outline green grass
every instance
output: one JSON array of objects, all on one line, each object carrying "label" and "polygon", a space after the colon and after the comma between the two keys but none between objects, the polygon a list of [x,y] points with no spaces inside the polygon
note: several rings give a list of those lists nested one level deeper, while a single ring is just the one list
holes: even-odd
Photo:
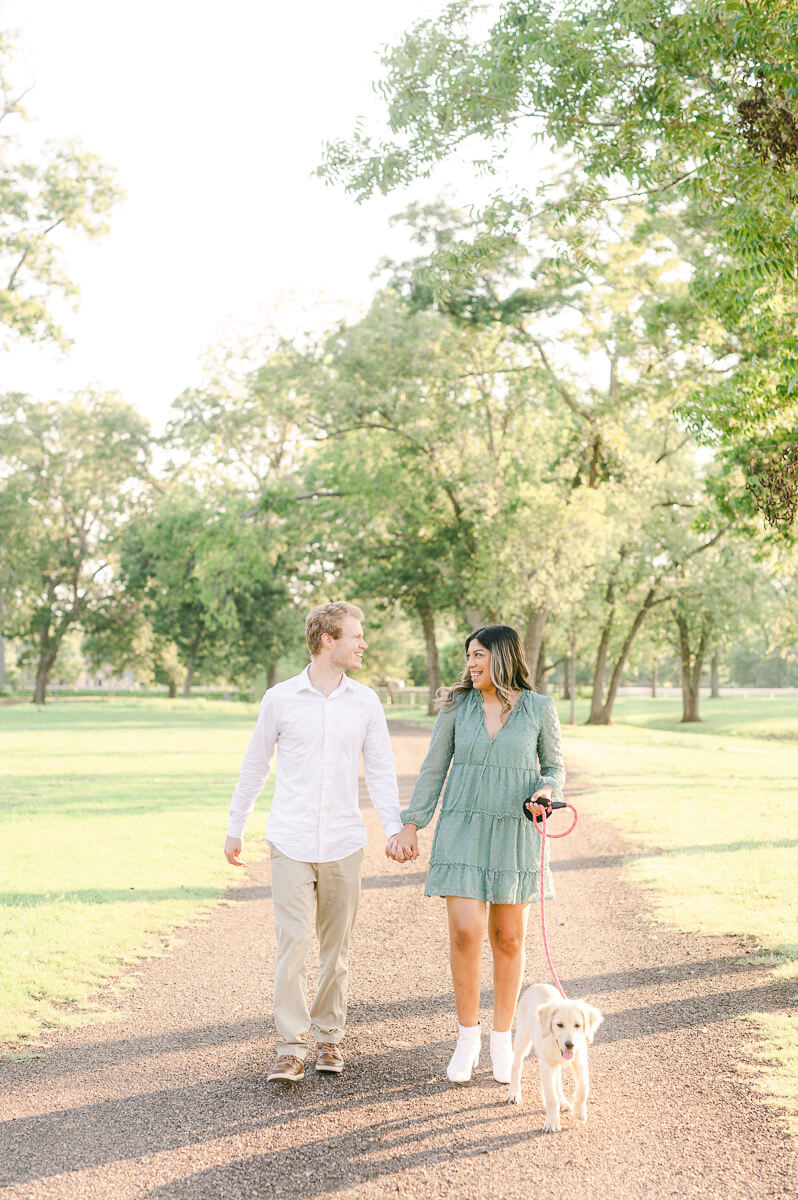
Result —
[{"label": "green grass", "polygon": [[[33,1037],[44,1026],[85,1019],[96,1009],[86,1007],[86,999],[126,964],[162,951],[175,927],[195,919],[221,896],[233,873],[221,854],[229,799],[257,713],[257,706],[217,702],[119,699],[111,701],[62,701],[38,710],[29,704],[0,707],[0,882],[0,1042]],[[249,827],[250,843],[263,828],[269,790],[259,803]]]},{"label": "green grass", "polygon": [[[729,699],[703,700],[701,724],[681,725],[681,701],[622,698],[617,704],[612,727],[567,726],[570,705],[560,704],[567,763],[572,772],[591,782],[576,807],[604,817],[638,850],[626,859],[627,876],[650,891],[657,917],[687,931],[748,936],[763,950],[776,978],[798,978],[798,804],[796,800],[798,765],[798,700]],[[798,1020],[786,1014],[750,1014],[763,1038],[754,1050],[762,1065],[759,1077],[766,1091],[784,1110],[798,1133]],[[414,719],[411,706],[387,711],[399,719]],[[577,704],[577,722],[585,722],[587,703]]]},{"label": "green grass", "polygon": [[[18,1054],[43,1026],[85,1019],[98,1011],[87,999],[127,964],[162,951],[176,928],[196,918],[221,896],[232,875],[221,854],[228,801],[258,711],[253,703],[122,699],[60,702],[36,710],[31,704],[0,706],[0,1037]],[[749,935],[773,960],[773,971],[782,977],[798,974],[798,807],[795,803],[795,765],[798,760],[798,701],[724,699],[703,703],[704,723],[681,727],[679,701],[621,699],[611,728],[563,725],[568,763],[592,782],[578,806],[608,818],[636,847],[626,862],[630,877],[650,889],[659,917],[689,931]],[[798,1033],[787,1015],[751,1014],[764,1040],[757,1043],[763,1087],[798,1120]],[[422,707],[400,706],[386,710],[390,718],[432,725]],[[247,854],[264,824],[269,790],[250,821]],[[580,700],[576,720],[585,721],[586,703]],[[567,722],[568,705],[560,705],[561,720]]]}]

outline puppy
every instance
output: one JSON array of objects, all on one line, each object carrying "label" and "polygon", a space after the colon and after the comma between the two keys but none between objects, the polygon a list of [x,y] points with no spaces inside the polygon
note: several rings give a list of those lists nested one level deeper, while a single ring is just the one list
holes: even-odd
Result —
[{"label": "puppy", "polygon": [[[514,1046],[514,1058],[507,1102],[521,1103],[521,1078],[524,1061],[532,1047],[539,1061],[543,1101],[546,1112],[543,1132],[560,1132],[560,1109],[573,1110],[577,1120],[585,1123],[589,1083],[587,1049],[603,1019],[599,1010],[582,1000],[563,999],[555,988],[549,985],[539,984],[526,989],[518,1005]],[[562,1068],[564,1061],[569,1064],[575,1074],[576,1086],[573,1106],[565,1097],[562,1084]]]}]

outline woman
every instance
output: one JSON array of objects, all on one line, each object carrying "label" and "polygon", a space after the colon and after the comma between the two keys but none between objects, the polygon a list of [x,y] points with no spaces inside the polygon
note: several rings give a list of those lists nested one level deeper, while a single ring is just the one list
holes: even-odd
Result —
[{"label": "woman", "polygon": [[[559,721],[553,699],[534,693],[518,633],[506,625],[488,625],[473,632],[466,641],[466,667],[460,682],[440,692],[439,709],[430,744],[408,808],[402,815],[403,829],[391,842],[391,854],[401,861],[418,855],[417,830],[431,822],[445,779],[449,776],[432,845],[425,894],[447,898],[451,968],[460,1034],[446,1073],[452,1082],[468,1081],[481,1053],[479,1015],[481,960],[486,921],[493,955],[494,1013],[490,1044],[494,1078],[509,1083],[512,1060],[511,1028],[523,976],[528,903],[540,895],[540,832],[522,813],[523,802],[528,796],[536,800],[560,798],[564,778]],[[548,863],[544,864],[546,896],[554,895]]]}]

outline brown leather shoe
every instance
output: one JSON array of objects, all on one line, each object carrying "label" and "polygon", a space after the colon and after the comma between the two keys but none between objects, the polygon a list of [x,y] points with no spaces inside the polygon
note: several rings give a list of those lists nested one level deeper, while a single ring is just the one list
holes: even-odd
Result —
[{"label": "brown leather shoe", "polygon": [[280,1055],[267,1075],[267,1081],[279,1081],[298,1082],[304,1078],[304,1063],[299,1057],[291,1055]]},{"label": "brown leather shoe", "polygon": [[331,1043],[318,1043],[317,1048],[316,1071],[334,1073],[341,1073],[344,1067],[344,1059],[339,1046]]}]

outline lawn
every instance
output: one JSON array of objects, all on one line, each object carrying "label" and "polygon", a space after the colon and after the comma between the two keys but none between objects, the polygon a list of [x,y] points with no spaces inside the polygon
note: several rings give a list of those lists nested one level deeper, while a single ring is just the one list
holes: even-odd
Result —
[{"label": "lawn", "polygon": [[[220,896],[234,873],[221,854],[229,799],[257,713],[257,706],[221,702],[117,699],[60,701],[38,709],[29,704],[0,706],[0,884],[0,1042],[35,1036],[40,1027],[78,1019],[88,996],[129,962],[163,950],[174,928],[195,919]],[[251,840],[262,834],[271,783],[248,827]]]},{"label": "lawn", "polygon": [[[65,700],[37,709],[29,704],[0,706],[0,882],[0,1042],[31,1040],[43,1026],[89,1018],[96,1010],[87,999],[126,964],[164,950],[176,928],[200,917],[222,894],[233,873],[221,855],[228,801],[258,711],[254,703],[121,699]],[[798,810],[795,781],[798,758],[798,705],[794,700],[704,701],[704,723],[682,727],[678,701],[621,699],[611,728],[567,726],[568,705],[560,706],[568,765],[592,784],[579,798],[579,808],[605,817],[630,840],[629,876],[650,890],[659,916],[687,930],[750,935],[782,975],[798,975]],[[798,1037],[792,1017],[751,1014],[765,1034],[770,1090],[798,1112]],[[247,857],[260,849],[271,783],[249,823]],[[432,725],[421,707],[389,708],[389,717]],[[586,718],[586,703],[579,702],[577,721]]]},{"label": "lawn", "polygon": [[[798,786],[798,703],[795,699],[703,700],[701,724],[681,725],[681,701],[621,698],[611,727],[586,727],[587,702],[577,704],[577,725],[568,725],[569,705],[560,703],[567,766],[590,785],[579,797],[578,809],[604,817],[628,839],[631,850],[625,867],[631,879],[650,890],[658,917],[685,930],[713,934],[742,934],[754,938],[777,977],[798,977]],[[798,1132],[798,1020],[787,1014],[750,1014],[766,1038],[757,1051],[764,1058],[766,1088],[784,1104]],[[409,706],[387,710],[396,718],[431,725],[430,719]]]}]

